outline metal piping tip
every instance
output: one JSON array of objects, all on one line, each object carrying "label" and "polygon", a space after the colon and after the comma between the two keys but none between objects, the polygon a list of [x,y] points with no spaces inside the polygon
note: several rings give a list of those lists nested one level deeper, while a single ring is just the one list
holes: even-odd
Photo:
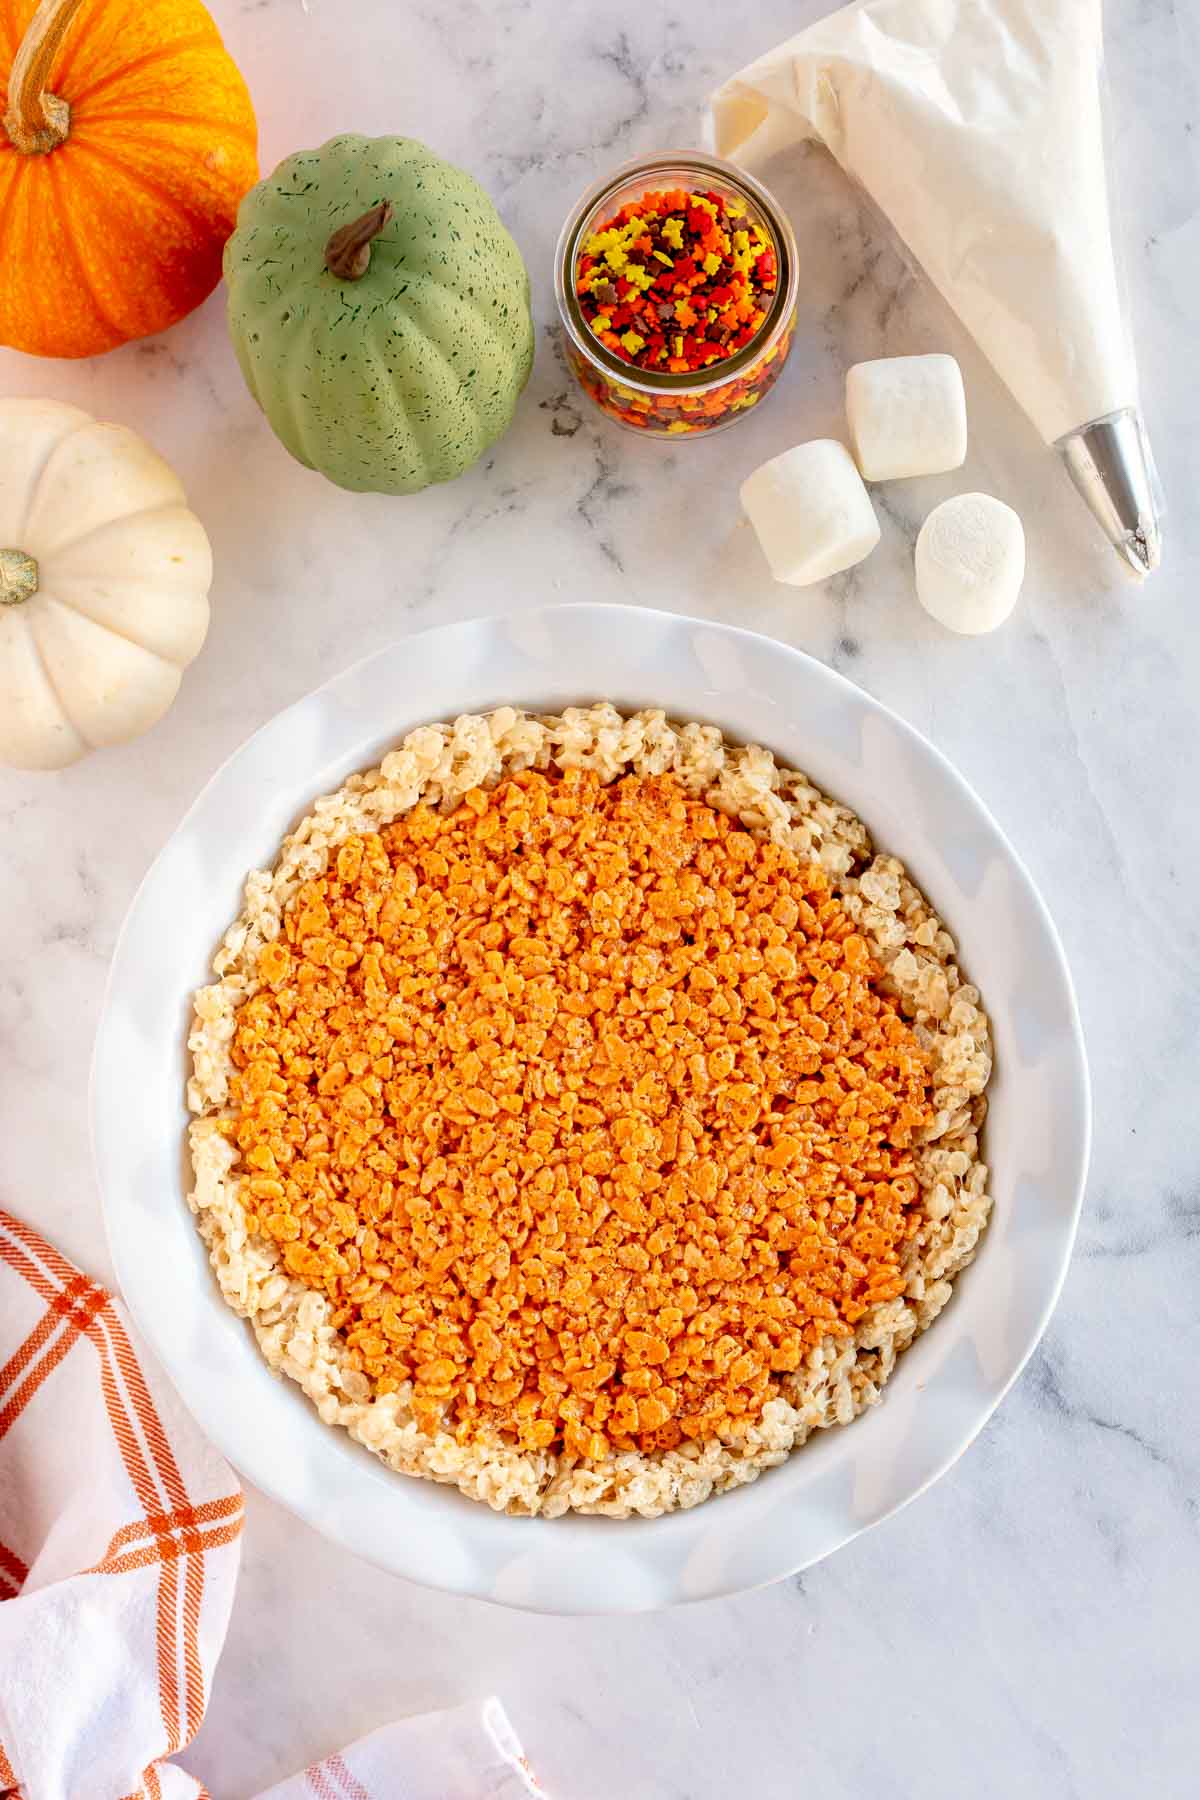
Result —
[{"label": "metal piping tip", "polygon": [[1140,410],[1130,407],[1087,423],[1057,442],[1075,485],[1127,566],[1142,580],[1160,566],[1162,546],[1161,521],[1164,508],[1157,473]]},{"label": "metal piping tip", "polygon": [[1144,578],[1155,571],[1161,564],[1162,535],[1156,524],[1148,523],[1117,545],[1118,550],[1128,564],[1140,578]]}]

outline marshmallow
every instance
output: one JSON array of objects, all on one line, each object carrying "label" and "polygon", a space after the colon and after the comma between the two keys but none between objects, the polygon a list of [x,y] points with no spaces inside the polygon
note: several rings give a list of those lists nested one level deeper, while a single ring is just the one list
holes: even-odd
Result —
[{"label": "marshmallow", "polygon": [[816,440],[792,448],[759,467],[741,486],[740,497],[776,579],[797,586],[810,585],[848,568],[864,559],[880,540],[880,528],[869,497],[849,451],[836,440]]},{"label": "marshmallow", "polygon": [[881,359],[855,364],[846,376],[846,408],[852,442],[860,471],[867,481],[881,481],[947,472],[963,465],[967,448],[966,405],[961,373],[955,358],[944,353]]},{"label": "marshmallow", "polygon": [[917,594],[923,608],[952,631],[975,635],[993,630],[1008,617],[1018,596],[1025,570],[1025,540],[1022,524],[1016,512],[999,500],[984,494],[973,493],[951,497],[932,510],[916,539],[915,560]]}]

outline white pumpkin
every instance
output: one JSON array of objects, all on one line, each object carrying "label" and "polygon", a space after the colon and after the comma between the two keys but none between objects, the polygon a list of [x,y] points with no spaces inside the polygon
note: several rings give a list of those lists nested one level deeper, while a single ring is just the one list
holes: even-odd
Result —
[{"label": "white pumpkin", "polygon": [[166,463],[130,429],[95,420],[78,408],[51,400],[0,398],[0,760],[24,768],[62,768],[96,747],[120,743],[146,730],[166,712],[176,696],[184,669],[203,645],[208,625],[212,560],[207,533],[186,504],[182,485]]}]

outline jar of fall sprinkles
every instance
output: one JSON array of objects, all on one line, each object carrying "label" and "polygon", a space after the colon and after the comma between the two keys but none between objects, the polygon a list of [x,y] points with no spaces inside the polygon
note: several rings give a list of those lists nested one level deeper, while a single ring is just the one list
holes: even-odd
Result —
[{"label": "jar of fall sprinkles", "polygon": [[788,353],[794,330],[798,273],[794,233],[779,206],[757,181],[720,159],[697,153],[666,153],[626,164],[587,193],[566,221],[556,253],[556,292],[568,363],[585,391],[610,418],[646,434],[676,437],[721,429],[751,411],[775,383]]}]

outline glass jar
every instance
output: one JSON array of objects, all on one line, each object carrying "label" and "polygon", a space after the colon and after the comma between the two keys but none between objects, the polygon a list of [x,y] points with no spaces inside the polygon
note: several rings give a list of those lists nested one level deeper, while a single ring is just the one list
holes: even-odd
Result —
[{"label": "glass jar", "polygon": [[[645,434],[674,437],[723,429],[753,408],[774,385],[789,352],[794,330],[798,279],[796,241],[785,214],[761,184],[723,160],[700,153],[666,152],[625,164],[586,193],[566,221],[556,251],[556,294],[569,366],[588,395],[611,419]],[[577,290],[577,269],[586,242],[623,207],[640,201],[646,193],[677,190],[700,196],[715,195],[741,219],[758,228],[775,250],[776,282],[764,319],[749,342],[735,353],[697,370],[671,372],[637,367],[602,342],[585,317]]]}]

